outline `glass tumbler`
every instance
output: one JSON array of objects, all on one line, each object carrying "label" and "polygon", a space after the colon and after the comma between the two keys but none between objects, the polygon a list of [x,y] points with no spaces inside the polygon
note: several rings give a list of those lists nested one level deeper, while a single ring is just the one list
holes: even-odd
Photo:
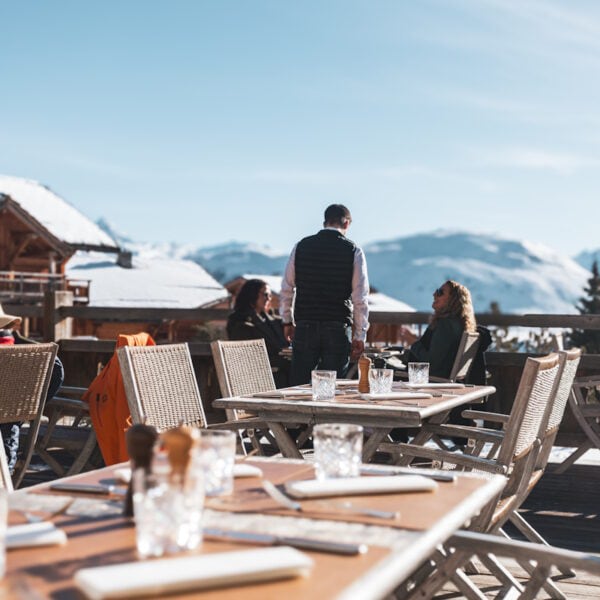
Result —
[{"label": "glass tumbler", "polygon": [[408,378],[410,384],[421,385],[429,383],[429,363],[423,362],[408,362]]},{"label": "glass tumbler", "polygon": [[216,430],[201,430],[199,441],[192,454],[192,469],[202,474],[206,496],[218,496],[231,494],[233,490],[233,469],[235,460],[236,442],[236,435],[234,431]]},{"label": "glass tumbler", "polygon": [[362,461],[363,427],[359,425],[347,424],[322,424],[314,426],[313,437],[316,471],[316,478],[321,480],[331,478],[356,477],[360,475],[360,468]]},{"label": "glass tumbler", "polygon": [[336,379],[337,374],[336,371],[318,370],[313,370],[311,374],[312,389],[313,399],[319,401],[331,401],[335,399]]},{"label": "glass tumbler", "polygon": [[377,368],[369,370],[369,385],[371,394],[388,394],[392,391],[393,375],[393,370],[385,368]]}]

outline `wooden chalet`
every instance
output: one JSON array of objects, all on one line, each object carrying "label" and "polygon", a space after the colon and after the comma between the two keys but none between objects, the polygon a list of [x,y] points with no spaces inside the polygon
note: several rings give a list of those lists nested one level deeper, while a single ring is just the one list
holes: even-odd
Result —
[{"label": "wooden chalet", "polygon": [[48,188],[35,181],[0,175],[0,301],[9,304],[35,304],[41,302],[45,291],[72,290],[76,301],[86,304],[88,296],[88,284],[86,280],[70,281],[65,277],[66,263],[77,250],[93,250],[118,254],[120,249],[116,242],[94,223]]}]

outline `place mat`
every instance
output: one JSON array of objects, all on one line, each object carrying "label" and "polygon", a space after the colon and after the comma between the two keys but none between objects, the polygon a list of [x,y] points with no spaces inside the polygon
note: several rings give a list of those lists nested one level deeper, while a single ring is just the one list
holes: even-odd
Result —
[{"label": "place mat", "polygon": [[203,515],[203,526],[207,528],[217,528],[239,532],[264,534],[285,537],[302,537],[319,541],[329,541],[334,540],[341,543],[358,544],[365,544],[369,546],[392,547],[398,544],[406,543],[414,538],[415,533],[408,530],[368,524],[327,519],[316,519],[305,516],[284,516],[268,514],[224,512],[213,510],[206,508]]},{"label": "place mat", "polygon": [[253,583],[308,575],[314,564],[309,556],[293,548],[283,546],[275,547],[152,560],[81,569],[75,573],[74,579],[77,586],[87,597],[97,600],[108,598],[159,597],[163,594]]}]

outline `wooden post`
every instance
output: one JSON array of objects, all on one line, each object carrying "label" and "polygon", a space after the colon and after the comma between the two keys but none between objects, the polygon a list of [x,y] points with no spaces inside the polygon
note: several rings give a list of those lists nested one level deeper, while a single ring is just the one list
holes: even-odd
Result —
[{"label": "wooden post", "polygon": [[48,342],[53,341],[58,341],[64,338],[70,338],[72,335],[72,317],[61,318],[59,309],[63,306],[73,306],[73,293],[69,291],[47,291],[44,296],[44,341]]}]

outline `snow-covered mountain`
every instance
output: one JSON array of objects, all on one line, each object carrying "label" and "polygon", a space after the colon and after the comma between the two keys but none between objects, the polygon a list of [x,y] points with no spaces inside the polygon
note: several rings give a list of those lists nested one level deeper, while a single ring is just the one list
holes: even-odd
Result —
[{"label": "snow-covered mountain", "polygon": [[[466,285],[471,291],[476,311],[486,312],[492,302],[498,303],[502,312],[519,313],[576,313],[575,305],[581,295],[589,273],[589,269],[543,245],[491,235],[456,231],[442,230],[372,243],[365,246],[371,285],[381,292],[424,311],[430,310],[433,290],[448,279],[454,279]],[[197,262],[223,283],[245,273],[279,275],[283,272],[288,256],[288,250],[282,252],[252,243],[232,242],[204,248],[195,248],[170,244],[145,244],[135,243],[103,224],[111,236],[136,254],[148,257],[161,255],[170,258],[187,258]]]},{"label": "snow-covered mountain", "polygon": [[433,290],[447,279],[454,279],[466,285],[471,291],[476,311],[484,312],[488,310],[491,302],[497,302],[503,312],[518,313],[574,313],[576,302],[590,273],[571,259],[562,256],[546,246],[496,236],[463,232],[438,231],[369,244],[365,246],[370,278],[373,284],[388,295],[399,298],[420,309],[429,309]]}]

